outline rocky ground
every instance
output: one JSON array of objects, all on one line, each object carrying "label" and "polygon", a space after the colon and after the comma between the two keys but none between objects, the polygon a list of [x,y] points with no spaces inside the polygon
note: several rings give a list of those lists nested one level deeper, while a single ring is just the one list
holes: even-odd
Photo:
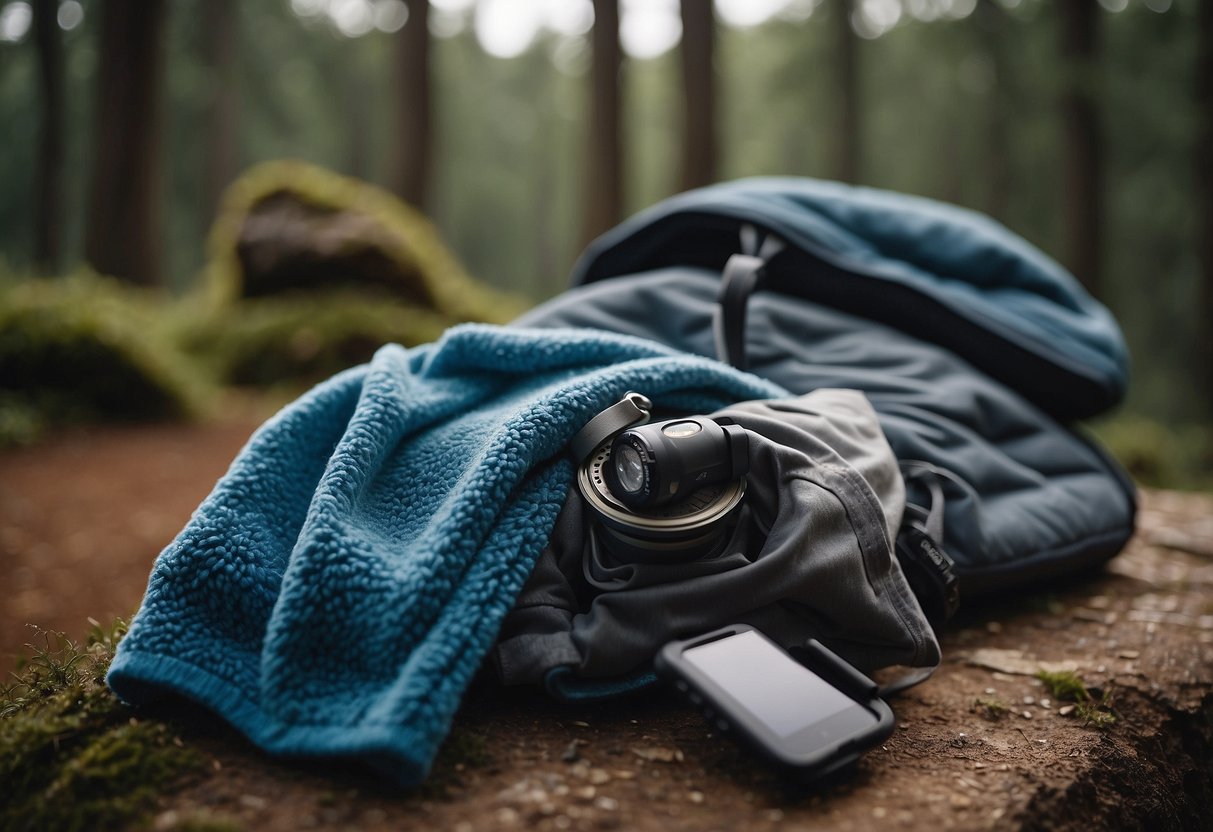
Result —
[{"label": "rocky ground", "polygon": [[[472,689],[430,782],[414,793],[396,794],[349,768],[270,761],[207,713],[184,705],[170,705],[149,717],[166,721],[183,745],[201,752],[207,767],[175,784],[148,822],[156,829],[402,829],[772,829],[1208,829],[1213,815],[1213,497],[1146,491],[1137,538],[1100,574],[1001,603],[972,605],[944,636],[945,662],[933,678],[892,701],[899,723],[893,736],[846,774],[808,789],[782,780],[666,693],[590,709],[559,706],[533,691],[504,693],[488,684]],[[99,429],[66,435],[50,444],[0,454],[0,654],[15,655],[33,636],[26,622],[80,636],[89,624],[134,611],[153,559],[224,470],[254,425],[246,419],[213,425]],[[1034,676],[1042,668],[1072,672],[1092,694],[1089,704],[1062,699]]]}]

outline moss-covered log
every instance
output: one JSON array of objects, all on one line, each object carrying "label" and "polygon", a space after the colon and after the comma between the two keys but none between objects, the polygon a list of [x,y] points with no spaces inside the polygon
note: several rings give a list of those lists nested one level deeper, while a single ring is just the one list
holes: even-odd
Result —
[{"label": "moss-covered log", "polygon": [[356,290],[386,295],[453,321],[472,320],[503,322],[522,310],[522,303],[471,279],[441,240],[437,230],[423,214],[377,187],[298,161],[281,161],[263,164],[248,171],[228,189],[210,236],[208,276],[212,290],[222,302],[273,295],[294,290],[313,291]]},{"label": "moss-covered log", "polygon": [[34,438],[42,427],[82,421],[151,420],[195,415],[207,407],[209,387],[174,347],[165,326],[165,302],[157,296],[104,279],[83,275],[64,280],[26,282],[0,290],[0,445]]}]

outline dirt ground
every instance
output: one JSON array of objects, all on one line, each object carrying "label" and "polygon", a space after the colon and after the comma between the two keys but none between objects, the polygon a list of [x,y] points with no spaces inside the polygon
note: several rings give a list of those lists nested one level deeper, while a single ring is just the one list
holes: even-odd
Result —
[{"label": "dirt ground", "polygon": [[[270,761],[211,715],[185,705],[171,705],[157,714],[211,762],[208,773],[192,776],[166,797],[152,824],[158,830],[197,828],[202,822],[261,832],[314,828],[364,830],[604,829],[787,830],[816,829],[1210,829],[1213,809],[1213,497],[1147,491],[1135,540],[1106,570],[1089,578],[1009,601],[975,605],[944,636],[945,663],[933,678],[891,702],[900,722],[894,736],[844,775],[809,788],[782,781],[674,698],[662,693],[591,709],[559,706],[533,691],[503,692],[490,684],[472,688],[430,782],[411,794],[396,794],[348,767]],[[27,622],[81,636],[90,617],[103,622],[136,609],[155,555],[185,522],[255,426],[248,418],[210,425],[91,429],[29,449],[0,452],[0,653],[5,663],[33,637]],[[1098,697],[1106,696],[1117,721],[1102,728],[1086,723],[1041,686],[1032,674],[1053,663],[1074,669]]]}]

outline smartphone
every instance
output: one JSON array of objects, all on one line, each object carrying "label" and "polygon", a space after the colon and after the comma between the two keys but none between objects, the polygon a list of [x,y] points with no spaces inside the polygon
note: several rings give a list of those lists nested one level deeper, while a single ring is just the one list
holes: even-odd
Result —
[{"label": "smartphone", "polygon": [[877,685],[815,640],[806,643],[799,661],[759,631],[747,625],[735,625],[691,639],[668,643],[655,659],[656,670],[701,709],[718,730],[732,734],[780,766],[808,778],[820,777],[855,761],[865,751],[887,739],[894,727],[893,713],[877,694]]}]

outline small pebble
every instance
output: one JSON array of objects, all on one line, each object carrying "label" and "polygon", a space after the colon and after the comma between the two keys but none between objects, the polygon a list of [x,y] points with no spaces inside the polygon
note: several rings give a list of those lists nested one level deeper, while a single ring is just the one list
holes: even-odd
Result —
[{"label": "small pebble", "polygon": [[612,798],[603,796],[596,799],[594,803],[595,807],[603,811],[613,812],[619,809],[619,802]]}]

